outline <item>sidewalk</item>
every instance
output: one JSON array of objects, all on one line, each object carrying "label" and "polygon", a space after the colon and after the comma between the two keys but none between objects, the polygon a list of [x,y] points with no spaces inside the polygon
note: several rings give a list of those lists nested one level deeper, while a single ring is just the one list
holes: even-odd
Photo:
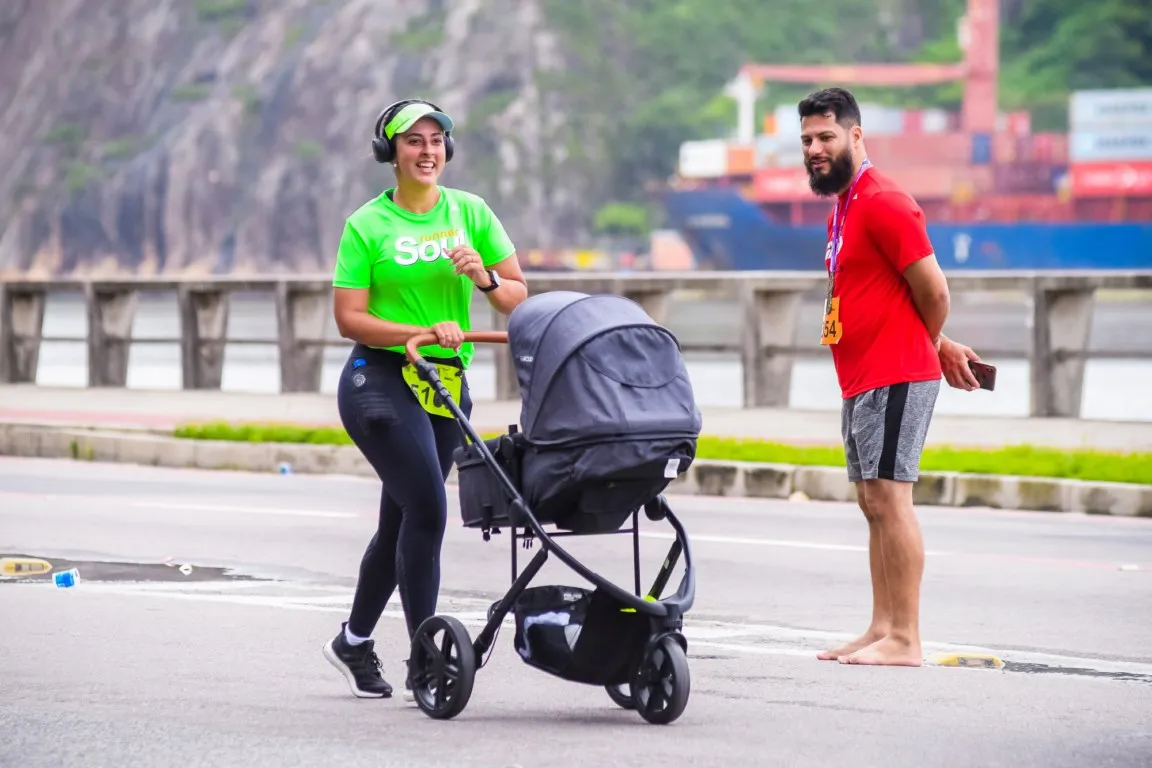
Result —
[{"label": "sidewalk", "polygon": [[[340,426],[335,395],[313,394],[270,395],[228,392],[58,388],[23,385],[0,386],[0,422],[78,427],[169,431],[180,422],[219,420],[238,422],[281,422]],[[1152,422],[1126,422],[936,415],[928,436],[928,444],[982,447],[996,447],[1020,443],[1061,448],[1097,448],[1105,450],[1152,450]],[[704,435],[757,438],[799,444],[838,444],[840,431],[839,411],[802,411],[783,409],[703,408]],[[520,402],[480,401],[474,405],[472,423],[481,433],[500,431],[519,421]]]}]

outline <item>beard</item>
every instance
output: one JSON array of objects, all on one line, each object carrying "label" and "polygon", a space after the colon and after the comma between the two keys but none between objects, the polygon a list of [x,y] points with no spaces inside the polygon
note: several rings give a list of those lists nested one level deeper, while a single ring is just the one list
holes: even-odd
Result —
[{"label": "beard", "polygon": [[810,189],[819,196],[830,197],[835,195],[851,182],[854,170],[854,158],[851,148],[847,147],[839,155],[829,160],[827,171],[822,173],[816,171],[811,167],[809,159],[805,159],[805,165],[808,175]]}]

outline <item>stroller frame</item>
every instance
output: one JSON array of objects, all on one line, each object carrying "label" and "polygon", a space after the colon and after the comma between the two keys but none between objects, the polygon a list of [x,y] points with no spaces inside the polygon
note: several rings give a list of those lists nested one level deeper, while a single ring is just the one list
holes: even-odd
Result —
[{"label": "stroller frame", "polygon": [[[690,687],[686,640],[683,634],[683,616],[694,603],[695,575],[687,533],[661,493],[644,504],[645,515],[652,521],[668,520],[676,535],[649,591],[641,597],[639,509],[633,510],[630,527],[594,533],[571,531],[546,531],[525,501],[516,482],[506,472],[440,380],[437,367],[420,356],[418,347],[437,342],[435,334],[423,333],[408,339],[405,353],[423,379],[434,388],[438,404],[443,404],[453,415],[462,432],[509,495],[513,513],[511,529],[511,585],[503,597],[488,609],[487,622],[473,642],[464,626],[456,617],[436,614],[423,621],[412,637],[407,679],[418,707],[432,719],[451,719],[464,710],[470,698],[477,669],[488,662],[477,663],[490,653],[503,622],[553,552],[562,562],[626,610],[645,615],[650,625],[641,656],[630,668],[629,683],[604,686],[611,700],[623,709],[635,709],[647,723],[666,724],[676,721],[686,708]],[[627,591],[586,567],[554,540],[563,536],[632,534],[635,593]],[[508,332],[464,332],[465,342],[508,343]],[[660,597],[681,555],[686,563],[684,573],[675,594]],[[521,571],[518,562],[518,543],[528,550],[537,538],[542,546]],[[485,542],[500,528],[486,525],[482,529]],[[444,636],[438,645],[433,638],[443,630]],[[528,525],[516,526],[516,520],[526,521]]]}]

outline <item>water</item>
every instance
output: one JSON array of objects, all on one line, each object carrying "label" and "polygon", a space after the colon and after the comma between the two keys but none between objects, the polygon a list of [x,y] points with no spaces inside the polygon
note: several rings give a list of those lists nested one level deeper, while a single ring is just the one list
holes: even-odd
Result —
[{"label": "water", "polygon": [[[222,390],[275,394],[280,392],[275,310],[270,298],[234,298],[229,321],[229,336],[270,339],[267,345],[231,345],[226,348]],[[1152,360],[1090,360],[1086,367],[1082,414],[1087,419],[1152,421],[1152,398],[1147,397],[1147,381],[1152,380]],[[988,360],[999,367],[996,392],[967,392],[942,387],[937,413],[964,415],[1027,416],[1029,411],[1029,364],[1023,360]],[[742,366],[736,354],[687,354],[688,369],[701,407],[737,407],[743,402]],[[181,386],[180,351],[177,343],[136,343],[131,348],[127,386],[136,389],[178,390]],[[798,410],[838,410],[840,393],[830,358],[799,359],[793,368],[789,405]],[[87,381],[87,348],[83,342],[43,342],[36,383],[47,386],[84,387]],[[175,299],[165,296],[142,297],[133,325],[133,338],[172,339],[179,337],[179,323]],[[86,333],[86,315],[79,297],[51,295],[46,308],[44,335],[83,337]],[[729,319],[712,310],[686,309],[681,305],[669,320],[670,326],[684,325],[683,336],[699,337],[731,332]],[[480,344],[469,378],[475,400],[495,399],[494,353],[506,348]],[[334,394],[340,370],[347,356],[347,346],[325,349],[321,392]],[[987,333],[997,339],[1026,331],[1024,322]],[[484,303],[480,302],[474,327],[487,328]],[[976,331],[963,338],[979,350]],[[329,320],[328,336],[338,337]],[[697,317],[703,313],[708,319],[701,323]]]}]

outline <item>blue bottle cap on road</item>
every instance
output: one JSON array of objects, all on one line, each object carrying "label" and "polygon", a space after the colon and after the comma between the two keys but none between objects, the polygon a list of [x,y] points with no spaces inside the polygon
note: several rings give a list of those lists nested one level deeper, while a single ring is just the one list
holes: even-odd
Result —
[{"label": "blue bottle cap on road", "polygon": [[53,578],[55,585],[59,588],[70,588],[74,587],[79,583],[80,577],[77,569],[73,568],[68,570],[54,573]]}]

